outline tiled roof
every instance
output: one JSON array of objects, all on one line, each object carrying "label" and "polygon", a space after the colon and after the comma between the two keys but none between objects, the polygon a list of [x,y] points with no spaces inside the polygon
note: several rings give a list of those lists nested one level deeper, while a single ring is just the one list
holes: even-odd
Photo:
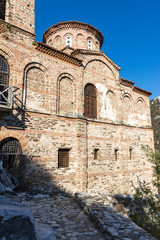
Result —
[{"label": "tiled roof", "polygon": [[39,51],[54,57],[67,62],[77,66],[81,66],[82,65],[82,61],[74,57],[69,55],[54,48],[45,44],[40,42],[36,42],[36,46],[35,48]]},{"label": "tiled roof", "polygon": [[129,80],[122,78],[120,78],[120,83],[125,86],[131,87],[132,88],[133,86],[133,91],[137,92],[141,94],[143,94],[147,96],[149,96],[153,94],[150,92],[135,86],[133,85],[136,83]]},{"label": "tiled roof", "polygon": [[72,56],[76,56],[78,54],[93,55],[102,56],[108,60],[117,70],[121,70],[121,68],[116,64],[107,56],[105,54],[103,51],[98,51],[88,50],[78,49],[74,51],[73,51],[71,55]]},{"label": "tiled roof", "polygon": [[135,86],[134,85],[133,91],[143,94],[147,96],[149,96],[153,94],[150,92]]},{"label": "tiled roof", "polygon": [[120,78],[120,83],[125,86],[131,87],[136,83],[129,80],[122,78]]}]

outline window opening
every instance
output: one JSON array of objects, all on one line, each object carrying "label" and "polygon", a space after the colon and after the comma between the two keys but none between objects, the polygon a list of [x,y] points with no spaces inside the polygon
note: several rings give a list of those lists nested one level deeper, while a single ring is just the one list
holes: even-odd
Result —
[{"label": "window opening", "polygon": [[84,93],[84,116],[90,118],[97,118],[97,98],[96,87],[92,84],[88,84],[85,86]]},{"label": "window opening", "polygon": [[88,50],[92,50],[92,41],[90,40],[88,40]]},{"label": "window opening", "polygon": [[49,42],[50,47],[51,46],[53,46],[53,43],[51,39]]},{"label": "window opening", "polygon": [[5,16],[6,6],[6,0],[0,0],[0,19],[5,20]]},{"label": "window opening", "polygon": [[99,149],[94,149],[94,159],[98,159],[99,155]]},{"label": "window opening", "polygon": [[58,168],[64,168],[69,167],[69,153],[70,149],[59,149],[58,152]]},{"label": "window opening", "polygon": [[4,91],[8,88],[9,82],[9,68],[7,63],[5,59],[1,56],[0,57],[0,102],[1,104],[5,104],[6,103],[6,99],[4,98],[8,98],[8,91]]},{"label": "window opening", "polygon": [[119,149],[117,147],[115,150],[115,160],[119,159],[118,158],[118,153]]},{"label": "window opening", "polygon": [[21,161],[22,155],[22,151],[21,146],[18,140],[10,137],[5,139],[0,142],[0,159],[2,162],[3,167],[9,171],[12,174],[19,179],[22,177],[24,168],[23,167],[23,162]]},{"label": "window opening", "polygon": [[132,160],[132,148],[130,146],[129,153],[130,160]]},{"label": "window opening", "polygon": [[66,39],[66,46],[71,47],[72,45],[72,40],[71,36],[67,36]]}]

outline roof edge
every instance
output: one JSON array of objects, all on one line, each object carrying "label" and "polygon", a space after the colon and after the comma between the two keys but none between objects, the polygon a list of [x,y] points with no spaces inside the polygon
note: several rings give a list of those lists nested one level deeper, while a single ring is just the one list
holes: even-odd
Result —
[{"label": "roof edge", "polygon": [[67,62],[80,67],[82,65],[82,61],[81,60],[69,55],[66,53],[60,51],[52,47],[47,45],[44,43],[40,42],[36,42],[36,44],[35,48],[39,51],[40,51],[49,55],[57,58],[61,60],[63,60]]},{"label": "roof edge", "polygon": [[76,54],[80,54],[78,53],[88,55],[93,55],[102,56],[110,62],[117,70],[121,70],[121,68],[115,63],[102,51],[87,50],[81,49],[75,49],[77,50],[73,51],[71,55],[75,56],[73,55]]},{"label": "roof edge", "polygon": [[134,86],[133,89],[133,91],[144,94],[144,95],[148,96],[148,97],[152,95],[152,93],[141,88]]}]

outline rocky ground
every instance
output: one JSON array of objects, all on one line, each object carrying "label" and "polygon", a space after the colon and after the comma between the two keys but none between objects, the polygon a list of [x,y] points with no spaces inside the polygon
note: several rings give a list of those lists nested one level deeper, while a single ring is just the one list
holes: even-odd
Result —
[{"label": "rocky ground", "polygon": [[56,195],[52,197],[43,196],[39,195],[32,197],[27,197],[25,195],[10,199],[19,202],[24,203],[30,206],[35,222],[42,223],[50,225],[53,229],[57,240],[63,239],[68,240],[104,240],[105,238],[101,232],[96,226],[88,217],[84,212],[72,198],[60,195]]},{"label": "rocky ground", "polygon": [[[113,208],[113,198],[109,196],[102,196],[95,194],[88,195],[84,193],[74,195],[74,199],[69,197],[62,194],[58,194],[54,196],[41,195],[37,195],[31,196],[24,193],[13,197],[9,196],[10,200],[29,205],[34,218],[34,222],[39,223],[46,224],[52,228],[57,239],[58,240],[106,240],[104,239],[113,240],[156,240],[151,235],[141,228],[139,227],[127,217],[126,218],[127,214],[121,215],[123,214],[117,212],[117,209]],[[116,205],[119,207],[121,205]]]}]

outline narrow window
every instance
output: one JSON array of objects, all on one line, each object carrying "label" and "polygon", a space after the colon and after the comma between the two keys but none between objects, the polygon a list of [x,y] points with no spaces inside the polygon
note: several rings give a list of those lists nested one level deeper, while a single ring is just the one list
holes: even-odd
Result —
[{"label": "narrow window", "polygon": [[72,40],[71,36],[67,36],[66,39],[66,46],[71,47],[72,45]]},{"label": "narrow window", "polygon": [[6,102],[7,97],[8,99],[8,92],[4,89],[7,89],[9,84],[9,68],[7,63],[5,59],[1,56],[0,57],[0,103],[3,104],[1,103],[5,104]]},{"label": "narrow window", "polygon": [[118,153],[119,149],[117,147],[115,150],[115,160],[119,159],[118,158]]},{"label": "narrow window", "polygon": [[129,152],[130,161],[132,158],[132,147],[130,147]]},{"label": "narrow window", "polygon": [[97,98],[96,87],[92,84],[88,84],[85,86],[84,93],[84,116],[90,118],[97,118]]},{"label": "narrow window", "polygon": [[92,50],[92,40],[89,39],[88,42],[88,50]]},{"label": "narrow window", "polygon": [[94,149],[94,159],[98,159],[99,151],[99,149]]},{"label": "narrow window", "polygon": [[70,149],[59,149],[58,152],[58,168],[64,168],[69,167],[69,153]]},{"label": "narrow window", "polygon": [[51,39],[49,42],[50,47],[51,46],[53,46],[53,43]]},{"label": "narrow window", "polygon": [[6,0],[0,0],[0,19],[5,20],[5,16],[6,6]]}]

